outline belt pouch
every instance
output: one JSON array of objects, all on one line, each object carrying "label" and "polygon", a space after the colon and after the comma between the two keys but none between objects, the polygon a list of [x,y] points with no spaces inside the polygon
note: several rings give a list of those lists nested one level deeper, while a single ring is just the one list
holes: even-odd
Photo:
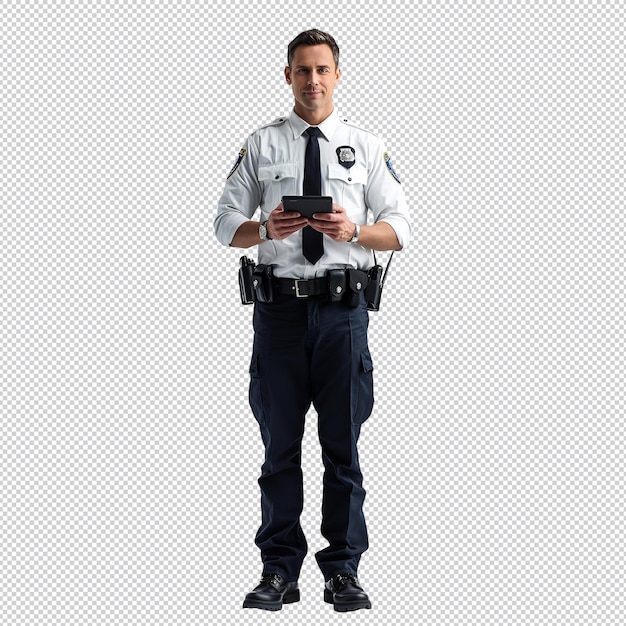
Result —
[{"label": "belt pouch", "polygon": [[240,260],[239,279],[240,292],[242,304],[252,304],[255,300],[255,294],[253,286],[253,273],[255,265],[254,261],[244,256],[242,256]]},{"label": "belt pouch", "polygon": [[378,311],[380,307],[380,303],[382,292],[382,275],[383,271],[382,266],[376,265],[368,270],[368,283],[365,291],[367,306],[368,310],[374,311]]},{"label": "belt pouch", "polygon": [[342,269],[334,269],[327,272],[329,292],[329,300],[332,302],[338,302],[342,300],[346,293],[346,270]]},{"label": "belt pouch", "polygon": [[254,269],[252,282],[256,297],[256,301],[263,303],[270,303],[274,301],[274,296],[273,273],[272,266],[260,264]]},{"label": "belt pouch", "polygon": [[367,285],[367,274],[361,270],[351,269],[347,269],[348,279],[348,283],[349,289],[347,295],[347,300],[348,306],[354,308],[360,305],[360,295],[365,289]]}]

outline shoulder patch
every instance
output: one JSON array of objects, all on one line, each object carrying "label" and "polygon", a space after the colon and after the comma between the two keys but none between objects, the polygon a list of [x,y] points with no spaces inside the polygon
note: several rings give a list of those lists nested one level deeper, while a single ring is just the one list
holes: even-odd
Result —
[{"label": "shoulder patch", "polygon": [[227,177],[227,180],[230,179],[237,170],[244,158],[247,152],[246,148],[242,147],[239,153],[235,163]]},{"label": "shoulder patch", "polygon": [[387,151],[383,153],[383,158],[385,162],[387,168],[390,173],[396,181],[397,183],[401,184],[401,182],[397,174],[394,169],[389,155]]}]

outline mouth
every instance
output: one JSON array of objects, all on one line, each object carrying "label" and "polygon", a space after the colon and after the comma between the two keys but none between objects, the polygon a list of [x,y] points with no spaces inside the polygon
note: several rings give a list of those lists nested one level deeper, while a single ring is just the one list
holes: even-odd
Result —
[{"label": "mouth", "polygon": [[317,96],[322,95],[322,92],[320,91],[304,91],[305,95],[309,97],[313,97]]}]

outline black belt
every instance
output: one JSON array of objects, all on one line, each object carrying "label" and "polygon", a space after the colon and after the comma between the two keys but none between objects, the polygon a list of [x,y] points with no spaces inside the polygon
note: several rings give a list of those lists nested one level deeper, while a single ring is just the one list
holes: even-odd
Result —
[{"label": "black belt", "polygon": [[[307,279],[274,278],[274,287],[277,294],[293,296],[300,298],[305,298],[313,296],[326,296],[332,301],[341,301],[345,296],[352,299],[356,296],[358,301],[359,292],[364,291],[369,283],[368,274],[361,270],[350,269],[344,270],[329,270],[325,276]],[[354,302],[351,306],[357,306]]]},{"label": "black belt", "polygon": [[278,294],[283,295],[291,295],[300,298],[312,296],[328,295],[329,291],[328,278],[326,276],[310,279],[301,279],[275,278],[275,284]]}]

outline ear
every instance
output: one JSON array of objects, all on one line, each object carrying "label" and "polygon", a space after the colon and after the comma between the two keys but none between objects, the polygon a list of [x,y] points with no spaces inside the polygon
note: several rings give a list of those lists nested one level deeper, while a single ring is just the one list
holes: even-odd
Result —
[{"label": "ear", "polygon": [[284,70],[284,73],[287,84],[291,85],[292,84],[290,71],[290,67],[288,66],[286,66]]},{"label": "ear", "polygon": [[335,85],[339,82],[341,75],[341,68],[337,67],[336,72],[336,80]]}]

